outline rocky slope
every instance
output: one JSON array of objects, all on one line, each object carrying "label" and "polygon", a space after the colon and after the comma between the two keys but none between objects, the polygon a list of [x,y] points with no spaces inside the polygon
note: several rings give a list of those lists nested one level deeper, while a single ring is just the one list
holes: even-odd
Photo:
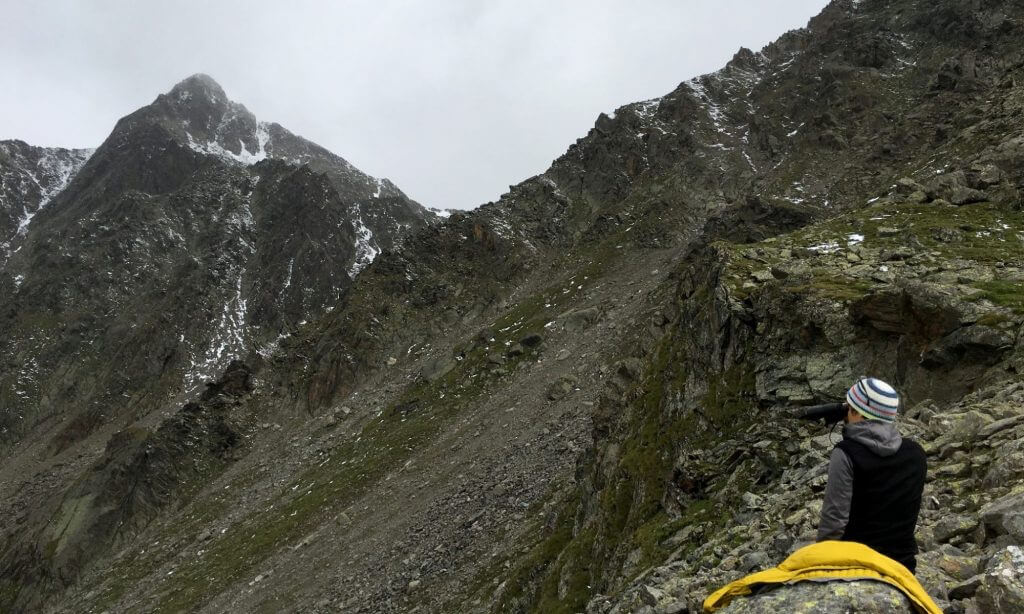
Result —
[{"label": "rocky slope", "polygon": [[[706,592],[738,573],[779,559],[810,531],[829,442],[811,428],[785,418],[785,407],[836,398],[854,376],[869,373],[898,383],[913,410],[905,428],[929,443],[936,472],[923,521],[927,585],[938,598],[967,608],[1008,602],[983,568],[1013,565],[1014,520],[984,521],[1022,477],[995,455],[1017,453],[1022,310],[1021,302],[1024,64],[1019,44],[1024,13],[1011,2],[839,2],[758,53],[742,49],[724,70],[685,82],[661,99],[631,104],[605,116],[544,173],[515,186],[497,202],[419,230],[375,260],[323,311],[262,355],[250,352],[197,404],[164,403],[161,409],[79,456],[60,454],[31,479],[8,487],[16,503],[0,509],[9,529],[0,551],[0,603],[16,610],[77,611],[563,612],[690,611]],[[246,157],[268,149],[254,127],[242,135],[191,118],[177,138],[223,157]],[[951,508],[970,529],[935,532]],[[251,168],[269,174],[279,167],[262,161]]]}]

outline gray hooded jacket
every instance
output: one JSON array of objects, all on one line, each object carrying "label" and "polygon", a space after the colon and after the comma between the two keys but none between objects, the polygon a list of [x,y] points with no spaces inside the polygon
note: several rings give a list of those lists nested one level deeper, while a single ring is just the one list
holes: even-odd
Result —
[{"label": "gray hooded jacket", "polygon": [[[832,450],[828,471],[828,479],[822,506],[817,541],[839,539],[843,534],[849,519],[853,489],[853,480],[854,474],[851,460],[843,450],[838,447]],[[903,439],[894,424],[875,420],[866,420],[843,426],[843,437],[857,441],[879,456],[886,457],[895,454],[900,448]]]}]

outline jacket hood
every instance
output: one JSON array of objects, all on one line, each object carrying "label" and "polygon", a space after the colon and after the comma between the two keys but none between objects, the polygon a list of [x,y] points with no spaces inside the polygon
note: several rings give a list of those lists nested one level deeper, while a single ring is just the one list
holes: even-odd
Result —
[{"label": "jacket hood", "polygon": [[875,420],[865,420],[856,423],[845,425],[843,429],[843,436],[860,443],[879,456],[886,457],[895,454],[900,448],[902,444],[902,437],[894,424]]}]

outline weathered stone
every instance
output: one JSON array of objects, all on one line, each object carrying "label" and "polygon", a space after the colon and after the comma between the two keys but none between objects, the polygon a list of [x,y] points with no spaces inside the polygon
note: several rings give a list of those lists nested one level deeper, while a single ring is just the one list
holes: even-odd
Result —
[{"label": "weathered stone", "polygon": [[778,614],[782,612],[789,614],[819,614],[829,612],[857,612],[863,614],[890,614],[915,611],[909,599],[899,590],[887,584],[869,581],[842,581],[838,582],[801,582],[790,585],[783,585],[754,595],[735,598],[728,606],[718,611],[724,614]]},{"label": "weathered stone", "polygon": [[629,381],[636,380],[642,370],[642,364],[637,358],[627,358],[616,363],[615,372],[617,375]]},{"label": "weathered stone", "polygon": [[948,541],[954,537],[968,534],[975,530],[979,524],[977,519],[966,516],[952,515],[954,516],[945,516],[938,521],[933,528],[935,538],[939,543]]},{"label": "weathered stone", "polygon": [[750,571],[761,569],[768,566],[768,556],[763,552],[752,552],[746,554],[741,557],[739,565],[739,569],[744,572],[752,572]]},{"label": "weathered stone", "polygon": [[976,598],[979,606],[983,612],[994,614],[1018,614],[1024,611],[1024,551],[1018,546],[1010,545],[998,552],[989,562],[981,584],[977,589]]},{"label": "weathered stone", "polygon": [[788,526],[795,526],[801,523],[807,516],[807,510],[801,509],[788,516],[784,519],[784,523]]},{"label": "weathered stone", "polygon": [[990,417],[976,410],[972,410],[943,418],[941,426],[945,432],[944,440],[950,445],[944,447],[950,452],[963,449],[967,442],[973,441],[976,437],[978,432],[985,426],[993,422]]},{"label": "weathered stone", "polygon": [[1000,183],[1003,179],[1005,175],[996,165],[990,164],[974,163],[966,174],[966,179],[969,186],[976,189],[983,190]]},{"label": "weathered stone", "polygon": [[978,438],[986,439],[997,433],[1020,424],[1024,423],[1024,415],[1011,416],[1011,417],[996,421],[988,425],[981,428],[978,432]]},{"label": "weathered stone", "polygon": [[970,598],[974,596],[981,585],[983,580],[983,576],[979,574],[954,585],[949,589],[948,594],[950,600],[957,600]]},{"label": "weathered stone", "polygon": [[675,601],[670,603],[664,604],[655,608],[655,614],[683,614],[688,611],[688,607],[685,601]]},{"label": "weathered stone", "polygon": [[573,392],[577,383],[577,379],[573,376],[567,375],[561,377],[556,380],[548,387],[547,394],[547,398],[552,401],[561,400]]},{"label": "weathered stone", "polygon": [[575,310],[567,312],[557,317],[563,324],[566,331],[572,333],[584,330],[598,321],[600,314],[598,307],[590,307],[583,309]]},{"label": "weathered stone", "polygon": [[[971,466],[966,463],[951,463],[939,467],[933,474],[935,478],[958,478],[967,476],[970,472]],[[943,541],[941,537],[939,541]]]},{"label": "weathered stone", "polygon": [[955,205],[963,205],[987,201],[988,197],[985,193],[979,190],[967,187],[958,187],[949,193],[948,200]]},{"label": "weathered stone", "polygon": [[1024,477],[1024,452],[1013,452],[1000,458],[999,462],[993,464],[986,475],[983,481],[984,485],[989,487],[1010,484]]},{"label": "weathered stone", "polygon": [[645,584],[641,589],[639,595],[642,601],[649,606],[657,606],[659,602],[665,597],[665,592],[657,588]]},{"label": "weathered stone", "polygon": [[457,363],[453,357],[448,355],[442,355],[428,362],[421,371],[421,376],[430,381],[435,381],[443,377],[452,371],[455,367]]},{"label": "weathered stone", "polygon": [[926,192],[922,190],[918,190],[913,192],[906,197],[909,202],[919,203],[923,203],[928,201],[928,196]]},{"label": "weathered stone", "polygon": [[[933,565],[954,580],[965,580],[979,573],[983,568],[981,557],[964,555],[963,552],[948,544],[945,544],[935,551]],[[930,560],[932,557],[926,557],[920,560]]]},{"label": "weathered stone", "polygon": [[996,500],[983,508],[980,512],[981,519],[987,529],[998,535],[1009,535],[1024,543],[1024,493],[1015,493]]},{"label": "weathered stone", "polygon": [[924,186],[912,179],[907,177],[903,177],[896,181],[896,193],[905,195],[910,194],[916,191],[921,191],[925,190]]},{"label": "weathered stone", "polygon": [[741,495],[741,500],[745,507],[751,509],[755,509],[761,506],[762,502],[762,497],[755,494],[748,492],[746,492]]}]

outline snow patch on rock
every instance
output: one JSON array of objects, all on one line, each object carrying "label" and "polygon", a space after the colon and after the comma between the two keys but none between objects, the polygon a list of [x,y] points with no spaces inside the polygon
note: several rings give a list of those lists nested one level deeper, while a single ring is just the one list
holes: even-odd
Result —
[{"label": "snow patch on rock", "polygon": [[355,236],[355,258],[347,273],[352,280],[379,255],[381,249],[374,239],[373,231],[365,224],[358,203],[352,207],[350,212]]},{"label": "snow patch on rock", "polygon": [[256,151],[250,152],[242,139],[239,140],[240,152],[236,153],[227,149],[215,139],[204,143],[196,141],[191,133],[186,133],[189,147],[202,154],[215,156],[229,162],[250,166],[268,158],[267,146],[270,142],[270,135],[265,122],[257,122],[253,137],[257,143]]}]

